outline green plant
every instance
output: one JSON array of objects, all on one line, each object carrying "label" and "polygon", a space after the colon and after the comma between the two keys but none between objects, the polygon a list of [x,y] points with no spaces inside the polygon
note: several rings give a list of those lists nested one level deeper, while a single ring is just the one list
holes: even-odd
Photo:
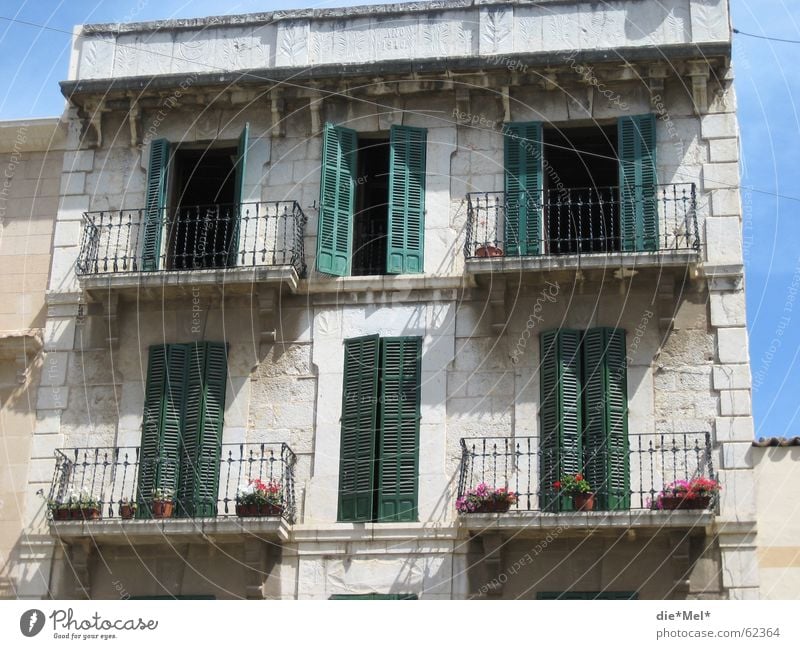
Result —
[{"label": "green plant", "polygon": [[267,504],[280,507],[283,503],[283,497],[281,483],[275,480],[271,480],[266,483],[258,479],[251,479],[247,485],[240,486],[237,490],[237,503],[243,505],[263,505]]},{"label": "green plant", "polygon": [[591,493],[591,486],[581,473],[578,473],[573,475],[569,474],[562,476],[560,480],[553,483],[553,487],[565,495],[571,496]]},{"label": "green plant", "polygon": [[152,491],[152,502],[172,502],[174,498],[174,490],[169,488],[157,488]]}]

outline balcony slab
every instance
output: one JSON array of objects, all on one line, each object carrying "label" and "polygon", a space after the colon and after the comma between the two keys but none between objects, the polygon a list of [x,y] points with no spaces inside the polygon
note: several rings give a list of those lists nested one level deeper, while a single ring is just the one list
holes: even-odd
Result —
[{"label": "balcony slab", "polygon": [[153,295],[158,297],[185,294],[204,289],[222,292],[226,294],[252,294],[254,284],[280,286],[292,293],[297,291],[299,279],[296,269],[290,265],[284,266],[260,266],[225,268],[169,271],[103,273],[84,275],[80,277],[80,286],[88,292],[100,294],[119,291],[123,294]]},{"label": "balcony slab", "polygon": [[535,536],[559,531],[575,531],[602,532],[631,530],[654,531],[662,529],[706,529],[711,527],[715,518],[715,513],[709,511],[687,510],[664,511],[642,510],[599,512],[567,512],[563,513],[521,512],[495,513],[461,515],[459,521],[462,527],[471,532],[501,532],[512,533],[516,536]]},{"label": "balcony slab", "polygon": [[90,521],[50,521],[50,533],[68,545],[82,539],[89,539],[96,543],[108,545],[149,545],[176,542],[239,542],[244,537],[254,537],[284,542],[289,538],[288,526],[284,519],[275,517],[255,518],[230,517],[183,519],[134,520],[115,519]]},{"label": "balcony slab", "polygon": [[580,255],[548,255],[534,256],[470,258],[466,260],[466,271],[472,275],[502,273],[544,272],[584,270],[614,270],[618,269],[633,270],[648,268],[683,267],[701,262],[701,252],[697,250],[682,250],[651,252],[627,252]]}]

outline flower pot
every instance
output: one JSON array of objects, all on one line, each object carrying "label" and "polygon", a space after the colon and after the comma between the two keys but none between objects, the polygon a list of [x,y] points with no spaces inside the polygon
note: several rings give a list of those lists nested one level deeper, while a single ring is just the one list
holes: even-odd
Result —
[{"label": "flower pot", "polygon": [[53,511],[53,516],[55,520],[66,520],[70,519],[71,515],[71,510],[62,508],[58,508]]},{"label": "flower pot", "polygon": [[283,512],[283,506],[276,504],[267,503],[260,506],[259,511],[260,515],[265,516],[281,516]]},{"label": "flower pot", "polygon": [[500,257],[504,255],[503,250],[498,247],[492,245],[488,245],[479,246],[476,250],[476,257],[480,258],[495,257]]},{"label": "flower pot", "polygon": [[87,507],[80,510],[79,509],[82,520],[98,520],[100,517],[100,509],[96,507]]},{"label": "flower pot", "polygon": [[120,515],[122,519],[128,520],[134,518],[136,509],[132,505],[128,504],[120,505]]},{"label": "flower pot", "polygon": [[658,500],[661,510],[705,510],[710,506],[711,496],[702,496],[693,498],[689,498],[682,496],[661,496]]},{"label": "flower pot", "polygon": [[81,520],[82,518],[82,511],[79,509],[70,509],[70,519],[73,520]]},{"label": "flower pot", "polygon": [[152,501],[152,512],[153,518],[161,519],[162,518],[171,518],[173,514],[173,501]]},{"label": "flower pot", "polygon": [[591,493],[579,493],[572,496],[574,510],[579,511],[591,511],[594,509],[595,501],[595,494]]},{"label": "flower pot", "polygon": [[242,517],[250,517],[259,516],[259,505],[251,503],[247,503],[245,504],[236,504],[236,512],[237,516]]}]

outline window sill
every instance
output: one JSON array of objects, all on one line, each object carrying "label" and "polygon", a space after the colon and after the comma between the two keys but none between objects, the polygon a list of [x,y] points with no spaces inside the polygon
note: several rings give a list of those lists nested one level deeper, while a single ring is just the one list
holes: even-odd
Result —
[{"label": "window sill", "polygon": [[437,290],[460,289],[474,287],[476,283],[470,278],[466,278],[460,275],[440,276],[421,274],[408,274],[404,275],[387,275],[353,276],[334,278],[315,278],[300,281],[297,292],[303,294],[320,294],[325,293],[395,291]]}]

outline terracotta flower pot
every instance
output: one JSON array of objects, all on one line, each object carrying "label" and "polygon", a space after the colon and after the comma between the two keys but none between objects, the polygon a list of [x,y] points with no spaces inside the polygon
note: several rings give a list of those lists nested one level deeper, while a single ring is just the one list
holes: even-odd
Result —
[{"label": "terracotta flower pot", "polygon": [[283,512],[283,506],[281,505],[267,503],[260,506],[259,511],[260,515],[273,517],[277,516],[281,516]]},{"label": "terracotta flower pot", "polygon": [[595,494],[591,493],[580,493],[576,494],[573,494],[573,506],[576,511],[593,511],[595,503]]},{"label": "terracotta flower pot", "polygon": [[79,509],[82,520],[98,520],[100,517],[100,512],[99,508],[95,507],[87,507],[80,510]]},{"label": "terracotta flower pot", "polygon": [[710,506],[711,496],[703,496],[692,498],[688,498],[681,496],[661,496],[659,499],[660,509],[665,510],[705,510]]},{"label": "terracotta flower pot", "polygon": [[70,509],[70,519],[73,520],[82,520],[82,511],[79,509]]},{"label": "terracotta flower pot", "polygon": [[71,517],[71,511],[68,509],[62,508],[58,508],[53,511],[53,516],[55,520],[69,520]]},{"label": "terracotta flower pot", "polygon": [[237,516],[242,517],[252,517],[260,515],[259,512],[259,505],[252,503],[247,503],[243,504],[236,504],[236,512]]},{"label": "terracotta flower pot", "polygon": [[164,518],[171,518],[173,514],[173,509],[174,505],[172,501],[152,501],[152,512],[153,518],[161,519]]},{"label": "terracotta flower pot", "polygon": [[120,505],[120,515],[122,519],[128,520],[134,518],[135,513],[135,509],[132,505],[128,504]]},{"label": "terracotta flower pot", "polygon": [[495,257],[500,257],[504,254],[502,249],[498,247],[491,245],[485,245],[479,246],[476,250],[476,257],[482,258]]}]

